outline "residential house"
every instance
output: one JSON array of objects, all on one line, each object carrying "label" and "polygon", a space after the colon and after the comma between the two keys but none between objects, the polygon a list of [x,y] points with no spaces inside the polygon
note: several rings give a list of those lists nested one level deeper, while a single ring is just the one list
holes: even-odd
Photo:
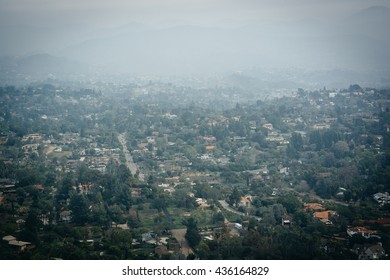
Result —
[{"label": "residential house", "polygon": [[152,231],[149,232],[141,234],[142,242],[145,242],[153,244],[157,243],[156,239],[157,237],[157,235]]},{"label": "residential house", "polygon": [[17,240],[16,237],[15,237],[11,235],[7,235],[2,238],[2,240],[8,242],[9,245],[18,248],[19,251],[23,251],[32,248],[32,244],[30,242],[20,241]]},{"label": "residential house", "polygon": [[150,137],[149,135],[146,139],[147,142],[151,144],[155,144],[156,142],[155,137]]},{"label": "residential house", "polygon": [[283,174],[287,176],[289,175],[289,167],[283,167],[279,168],[280,175],[281,174]]},{"label": "residential house", "polygon": [[390,203],[390,196],[388,192],[384,192],[386,193],[375,193],[373,196],[374,199],[382,206],[386,204]]},{"label": "residential house", "polygon": [[330,125],[325,123],[321,123],[313,125],[313,129],[321,130],[324,129],[329,129],[330,127]]},{"label": "residential house", "polygon": [[179,183],[180,181],[180,177],[176,176],[173,177],[165,178],[165,181],[169,183]]},{"label": "residential house", "polygon": [[8,137],[0,137],[0,145],[4,145],[8,140]]},{"label": "residential house", "polygon": [[46,213],[48,214],[43,214],[39,215],[39,219],[40,219],[43,225],[48,225],[50,224],[50,220],[49,218],[50,212]]},{"label": "residential house", "polygon": [[136,146],[141,150],[147,150],[147,147],[148,143],[141,143]]},{"label": "residential house", "polygon": [[174,187],[167,183],[161,183],[163,184],[159,184],[158,187],[162,189],[164,192],[173,193],[175,191]]},{"label": "residential house", "polygon": [[202,137],[204,141],[211,143],[212,142],[216,142],[216,137],[212,136],[206,136]]},{"label": "residential house", "polygon": [[120,228],[124,230],[129,230],[129,227],[127,223],[121,224],[117,224],[119,223],[112,222],[111,225],[112,228]]},{"label": "residential house", "polygon": [[167,186],[169,187],[164,187],[162,188],[164,192],[167,192],[171,194],[171,193],[175,192],[175,188],[171,186]]},{"label": "residential house", "polygon": [[279,189],[275,188],[273,188],[272,191],[271,196],[276,196],[280,194],[280,193]]},{"label": "residential house", "polygon": [[282,225],[291,225],[292,221],[292,217],[288,215],[283,215],[282,218]]},{"label": "residential house", "polygon": [[304,208],[305,210],[309,210],[309,209],[313,211],[324,211],[325,209],[321,204],[317,203],[304,203]]},{"label": "residential house", "polygon": [[378,244],[370,246],[364,250],[364,252],[359,255],[359,259],[371,260],[375,260],[383,258],[386,255],[385,252],[384,248],[383,248],[381,243],[378,243]]},{"label": "residential house", "polygon": [[91,191],[93,187],[92,184],[80,184],[76,187],[77,186],[73,186],[73,189],[77,190],[82,194],[88,195]]},{"label": "residential house", "polygon": [[199,208],[204,209],[209,207],[209,204],[207,203],[207,199],[201,198],[196,198],[196,202],[198,203],[199,207]]},{"label": "residential house", "polygon": [[328,211],[315,212],[313,213],[313,217],[318,219],[323,223],[327,225],[331,225],[332,223],[331,219],[337,214],[336,212],[331,210],[326,210]]},{"label": "residential house", "polygon": [[60,222],[70,223],[68,222],[70,222],[72,218],[71,213],[71,211],[65,210],[61,212],[60,213]]},{"label": "residential house", "polygon": [[142,188],[130,188],[131,196],[133,198],[140,198],[142,193]]},{"label": "residential house", "polygon": [[273,130],[273,125],[270,123],[266,123],[262,125],[263,127],[271,131]]},{"label": "residential house", "polygon": [[240,208],[240,206],[243,207],[250,207],[251,205],[251,201],[249,197],[242,197],[241,196],[240,201],[238,205]]},{"label": "residential house", "polygon": [[21,141],[24,142],[28,141],[35,142],[41,141],[43,137],[39,134],[26,134],[28,135],[24,135]]},{"label": "residential house", "polygon": [[235,223],[234,226],[236,229],[240,230],[244,229],[243,228],[242,224],[238,223]]},{"label": "residential house", "polygon": [[246,139],[246,137],[240,136],[234,136],[230,139],[233,141],[245,141]]},{"label": "residential house", "polygon": [[19,229],[21,229],[23,225],[24,225],[26,221],[25,220],[20,218],[21,219],[17,219],[16,221],[16,225],[17,224]]},{"label": "residential house", "polygon": [[35,186],[34,184],[34,189],[38,191],[39,192],[44,192],[44,188],[42,184],[36,184]]},{"label": "residential house", "polygon": [[318,173],[318,176],[322,178],[327,178],[331,176],[332,174],[329,172],[320,172],[322,173]]},{"label": "residential house", "polygon": [[7,242],[15,241],[16,239],[17,238],[11,235],[6,235],[8,236],[5,236],[1,239]]},{"label": "residential house", "polygon": [[383,247],[381,242],[376,243],[378,244],[355,244],[351,250],[351,251],[357,255],[359,260],[375,260],[382,259],[385,255],[386,257],[385,251]]},{"label": "residential house", "polygon": [[24,251],[30,249],[32,246],[33,245],[29,242],[14,240],[8,242],[9,245],[17,247],[19,251]]},{"label": "residential house", "polygon": [[356,234],[358,234],[367,239],[371,237],[377,233],[377,231],[371,230],[366,227],[360,226],[356,226],[358,227],[348,227],[347,230],[347,234],[351,237]]},{"label": "residential house", "polygon": [[283,137],[282,136],[269,134],[270,135],[266,137],[266,141],[274,142],[278,142],[281,143],[285,141],[285,138]]},{"label": "residential house", "polygon": [[25,154],[29,154],[31,152],[37,152],[38,150],[39,144],[27,144],[22,146],[22,150],[23,150]]},{"label": "residential house", "polygon": [[186,194],[190,197],[195,197],[195,194],[193,192],[189,192]]}]

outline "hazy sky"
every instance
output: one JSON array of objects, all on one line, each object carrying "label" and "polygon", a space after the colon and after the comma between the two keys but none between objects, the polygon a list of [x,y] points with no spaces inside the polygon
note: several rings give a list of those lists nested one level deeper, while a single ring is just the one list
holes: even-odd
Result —
[{"label": "hazy sky", "polygon": [[217,26],[246,24],[266,20],[295,20],[311,18],[317,18],[323,20],[330,20],[342,18],[360,10],[375,5],[381,5],[390,7],[390,0],[126,0],[0,0],[0,25],[17,25],[22,24],[40,26],[50,26],[74,24],[85,24],[103,27],[108,26],[116,26],[136,22],[149,25],[158,26],[190,24]]},{"label": "hazy sky", "polygon": [[[140,74],[175,74],[212,73],[232,71],[254,67],[296,67],[304,69],[390,69],[389,9],[372,9],[358,17],[356,13],[373,6],[384,6],[390,9],[390,0],[0,0],[0,45],[0,58],[4,56],[27,56],[33,54],[48,54],[81,62],[89,65],[101,67],[109,71],[119,71]],[[35,63],[35,69],[44,69],[39,63]],[[166,28],[174,26],[183,26],[179,28]],[[141,26],[134,28],[135,22]]]}]

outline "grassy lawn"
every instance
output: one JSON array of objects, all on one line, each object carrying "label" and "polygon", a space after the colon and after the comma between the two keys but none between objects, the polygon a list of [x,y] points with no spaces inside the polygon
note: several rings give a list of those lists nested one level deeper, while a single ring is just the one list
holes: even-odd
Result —
[{"label": "grassy lawn", "polygon": [[198,227],[206,227],[213,226],[213,219],[214,211],[206,209],[204,210],[200,209],[196,209],[196,210],[191,212],[192,215],[195,219],[197,221]]},{"label": "grassy lawn", "polygon": [[142,210],[138,210],[138,215],[143,227],[150,229],[152,229],[155,224],[155,223],[154,219],[160,215],[158,211],[155,209],[149,207],[151,206],[147,203],[146,203],[142,205]]},{"label": "grassy lawn", "polygon": [[[173,224],[173,228],[184,228],[183,221],[188,218],[185,214],[190,213],[193,218],[197,220],[198,227],[206,227],[213,226],[213,219],[214,211],[207,209],[197,209],[189,210],[184,208],[170,207],[169,206],[168,211],[171,217]],[[133,208],[138,211],[139,218],[144,228],[152,230],[156,225],[156,218],[159,220],[166,221],[166,217],[162,212],[158,212],[156,209],[150,208],[149,204],[146,203],[142,205],[141,210],[137,207]]]},{"label": "grassy lawn", "polygon": [[186,209],[173,207],[169,207],[168,210],[175,228],[183,228],[184,226],[182,222],[182,221],[186,219],[187,218],[183,215],[186,213],[188,213],[188,211]]},{"label": "grassy lawn", "polygon": [[214,212],[214,211],[205,209],[207,210],[196,209],[189,211],[187,209],[170,207],[168,210],[171,216],[173,222],[176,228],[183,228],[184,226],[182,222],[184,220],[189,218],[185,216],[185,213],[191,213],[191,216],[197,221],[198,227],[201,227],[212,226],[212,220]]}]

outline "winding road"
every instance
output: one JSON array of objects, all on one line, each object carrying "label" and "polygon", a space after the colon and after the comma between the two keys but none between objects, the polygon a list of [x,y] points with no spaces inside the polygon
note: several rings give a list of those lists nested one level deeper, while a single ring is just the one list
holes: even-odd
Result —
[{"label": "winding road", "polygon": [[238,211],[230,207],[226,201],[224,200],[220,200],[218,201],[224,209],[233,213],[241,216],[252,217],[259,221],[263,220],[262,219],[262,218],[256,216],[248,215],[244,213]]}]

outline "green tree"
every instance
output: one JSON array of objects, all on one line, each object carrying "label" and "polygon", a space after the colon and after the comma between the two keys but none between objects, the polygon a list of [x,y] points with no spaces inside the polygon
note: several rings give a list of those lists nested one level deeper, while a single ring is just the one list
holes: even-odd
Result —
[{"label": "green tree", "polygon": [[35,209],[31,209],[26,220],[24,229],[21,233],[21,237],[23,241],[27,241],[36,244],[38,243],[38,231],[42,225],[42,223],[40,219],[39,218],[39,212]]},{"label": "green tree", "polygon": [[65,200],[70,197],[69,196],[72,189],[72,187],[74,183],[72,175],[68,174],[66,174],[62,180],[61,185],[57,193],[57,199],[60,200]]},{"label": "green tree", "polygon": [[109,224],[109,219],[107,211],[102,202],[94,205],[93,206],[91,210],[92,210],[92,222],[97,225],[104,227],[107,227]]},{"label": "green tree", "polygon": [[342,158],[347,155],[348,151],[349,153],[349,148],[348,144],[344,141],[339,141],[335,143],[333,147],[334,155],[338,158]]},{"label": "green tree", "polygon": [[286,208],[287,212],[292,214],[295,213],[301,204],[298,199],[292,192],[288,193],[288,194],[278,197],[277,202],[281,204]]},{"label": "green tree", "polygon": [[304,142],[303,141],[302,137],[300,133],[292,133],[291,140],[290,138],[290,143],[295,150],[300,151],[302,150]]},{"label": "green tree", "polygon": [[78,195],[76,194],[71,197],[69,206],[71,211],[72,211],[72,220],[75,224],[79,225],[83,225],[88,222],[89,218],[89,216],[88,203],[86,199],[83,195]]},{"label": "green tree", "polygon": [[201,237],[198,229],[196,220],[194,218],[190,217],[185,221],[183,221],[183,224],[187,227],[187,231],[185,235],[185,237],[191,247],[194,248],[198,245],[201,240]]},{"label": "green tree", "polygon": [[231,236],[224,236],[221,241],[220,244],[220,252],[222,256],[223,259],[242,259],[243,248],[242,243],[242,238],[237,236],[229,237]]},{"label": "green tree", "polygon": [[117,172],[117,176],[119,180],[121,183],[125,183],[128,182],[131,177],[131,174],[129,170],[126,166],[127,165],[122,164],[120,165],[119,166]]},{"label": "green tree", "polygon": [[233,206],[237,207],[240,201],[241,197],[241,195],[238,189],[235,187],[233,190],[233,191],[229,196],[227,201],[229,205],[233,207]]}]

